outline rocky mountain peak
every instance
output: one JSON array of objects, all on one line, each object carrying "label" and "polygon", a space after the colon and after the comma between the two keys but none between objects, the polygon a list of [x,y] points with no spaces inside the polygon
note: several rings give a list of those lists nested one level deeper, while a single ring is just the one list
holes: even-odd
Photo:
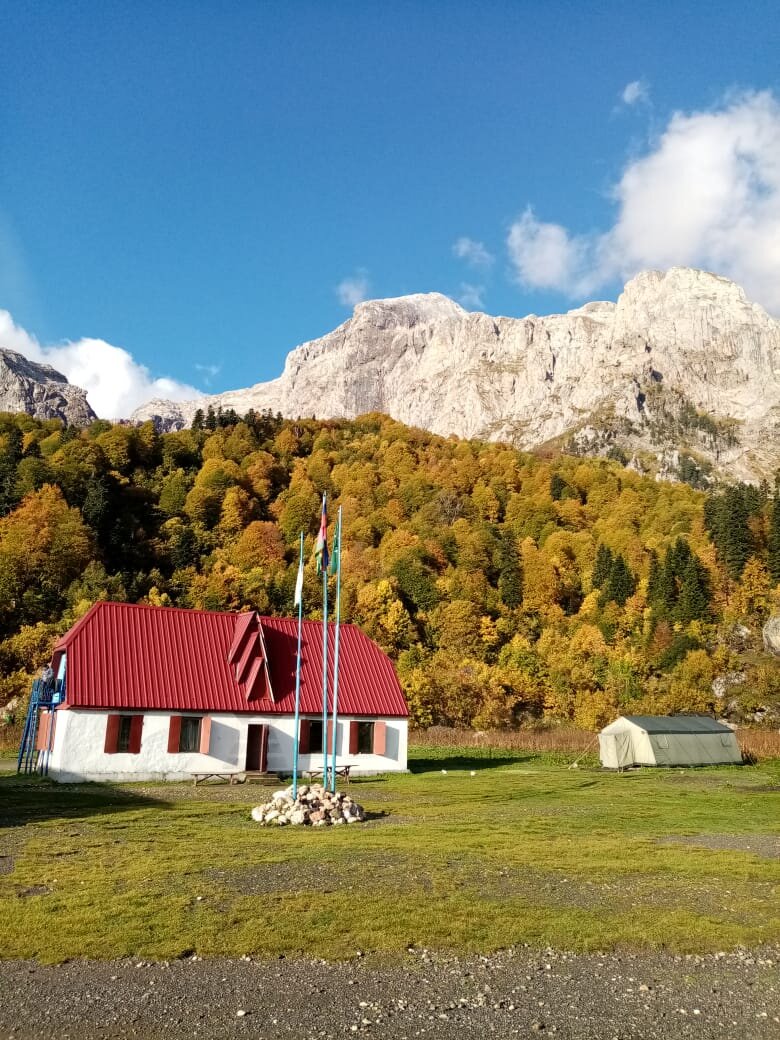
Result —
[{"label": "rocky mountain peak", "polygon": [[337,329],[292,351],[278,380],[192,402],[156,402],[135,412],[135,420],[154,418],[165,429],[190,422],[196,408],[272,409],[287,416],[352,417],[370,411],[384,411],[400,421],[439,433],[507,441],[527,450],[552,443],[564,450],[613,455],[641,469],[705,482],[717,474],[749,481],[771,475],[780,463],[780,325],[732,282],[707,272],[680,267],[665,271],[645,271],[628,281],[617,302],[594,301],[564,314],[510,318],[468,312],[443,294],[429,293],[357,304],[352,317]]},{"label": "rocky mountain peak", "polygon": [[16,352],[0,347],[0,411],[13,412],[25,412],[39,419],[56,418],[73,425],[82,425],[92,421],[97,417],[87,402],[85,391],[69,383],[66,377],[49,365],[36,363]]},{"label": "rocky mountain peak", "polygon": [[351,322],[358,326],[365,324],[378,328],[413,328],[420,325],[462,318],[468,314],[458,303],[441,293],[433,292],[425,294],[412,294],[406,296],[368,301],[356,305]]}]

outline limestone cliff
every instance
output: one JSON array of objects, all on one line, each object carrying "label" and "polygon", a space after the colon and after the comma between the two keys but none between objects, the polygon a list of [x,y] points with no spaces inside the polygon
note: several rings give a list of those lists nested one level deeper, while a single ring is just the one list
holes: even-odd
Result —
[{"label": "limestone cliff", "polygon": [[86,400],[86,391],[69,383],[66,377],[50,366],[33,362],[16,352],[0,347],[0,412],[24,412],[39,419],[59,418],[68,424],[83,425],[97,418]]},{"label": "limestone cliff", "polygon": [[512,318],[467,312],[447,297],[433,293],[360,303],[349,320],[322,338],[293,349],[278,380],[192,402],[151,402],[133,414],[136,421],[154,417],[164,429],[189,424],[196,408],[272,409],[287,416],[348,417],[371,411],[383,411],[403,422],[443,434],[508,441],[526,450],[552,444],[567,450],[616,455],[640,468],[703,482],[711,473],[749,481],[770,475],[780,462],[780,325],[733,282],[702,271],[675,267],[666,273],[647,271],[630,280],[617,302],[594,302],[559,316]]}]

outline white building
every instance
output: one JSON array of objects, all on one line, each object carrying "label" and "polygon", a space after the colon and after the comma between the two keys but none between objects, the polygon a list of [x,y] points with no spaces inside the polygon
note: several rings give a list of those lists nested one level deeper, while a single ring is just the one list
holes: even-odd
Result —
[{"label": "white building", "polygon": [[708,716],[694,715],[677,715],[673,716],[622,716],[604,728],[599,735],[601,765],[607,768],[619,769],[635,766],[689,766],[715,764],[742,763],[742,756],[734,732],[726,725]]},{"label": "white building", "polygon": [[[257,772],[291,774],[296,740],[299,771],[323,769],[322,624],[304,621],[300,695],[301,717],[297,735],[294,718],[297,641],[297,620],[261,617],[255,612],[233,614],[99,602],[58,642],[51,664],[65,691],[61,703],[41,716],[38,743],[51,777],[60,781],[186,779],[194,775]],[[407,770],[407,706],[388,656],[355,626],[342,624],[338,683],[337,768],[348,766],[353,774]],[[332,712],[334,626],[330,626],[328,715]],[[329,722],[325,735],[330,756],[332,732]]]}]

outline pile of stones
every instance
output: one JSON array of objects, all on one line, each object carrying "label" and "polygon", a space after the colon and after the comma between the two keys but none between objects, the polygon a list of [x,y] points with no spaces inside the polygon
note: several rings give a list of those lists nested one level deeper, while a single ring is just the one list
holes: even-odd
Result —
[{"label": "pile of stones", "polygon": [[251,814],[253,820],[265,826],[303,825],[322,826],[348,824],[365,821],[366,817],[365,810],[344,792],[330,792],[321,785],[303,785],[298,788],[297,797],[293,798],[292,787],[274,793],[269,801],[252,809]]}]

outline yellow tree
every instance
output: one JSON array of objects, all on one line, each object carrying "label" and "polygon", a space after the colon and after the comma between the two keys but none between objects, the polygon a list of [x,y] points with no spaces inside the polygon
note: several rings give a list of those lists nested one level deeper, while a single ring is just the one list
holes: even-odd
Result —
[{"label": "yellow tree", "polygon": [[0,520],[0,614],[13,615],[19,620],[36,620],[46,617],[54,605],[62,602],[68,586],[84,569],[93,551],[92,539],[78,509],[68,506],[59,488],[45,484],[41,489],[28,495],[14,512]]},{"label": "yellow tree", "polygon": [[372,638],[387,652],[395,656],[402,650],[409,646],[414,636],[414,628],[410,618],[397,593],[394,580],[383,579],[376,583],[363,586],[358,593],[354,611],[355,619],[367,633]]},{"label": "yellow tree", "polygon": [[194,521],[201,524],[206,528],[210,528],[218,523],[223,501],[228,489],[241,482],[242,478],[241,470],[234,461],[213,458],[205,461],[197,476],[194,484],[185,501],[184,511]]},{"label": "yellow tree", "polygon": [[228,489],[224,497],[221,508],[219,525],[220,531],[227,539],[234,538],[240,534],[252,519],[254,514],[254,502],[243,488],[235,486]]},{"label": "yellow tree", "polygon": [[284,541],[276,524],[268,521],[253,521],[246,528],[237,540],[229,549],[227,553],[230,561],[242,570],[248,571],[256,567],[276,567],[284,562],[285,554]]},{"label": "yellow tree", "polygon": [[743,620],[757,619],[761,622],[766,619],[773,605],[773,583],[766,567],[756,556],[751,556],[745,565],[739,583],[735,586],[730,600],[729,607],[737,617]]}]

